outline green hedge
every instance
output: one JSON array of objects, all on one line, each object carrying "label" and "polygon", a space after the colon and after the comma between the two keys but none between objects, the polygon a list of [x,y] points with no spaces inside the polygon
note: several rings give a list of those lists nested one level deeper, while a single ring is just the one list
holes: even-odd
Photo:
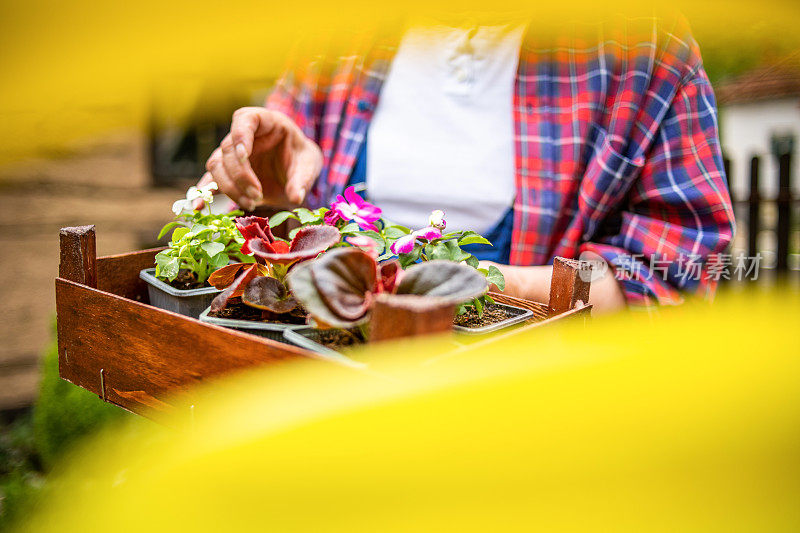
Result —
[{"label": "green hedge", "polygon": [[108,421],[128,414],[124,410],[102,401],[98,396],[61,379],[58,372],[58,358],[57,347],[54,342],[46,351],[42,363],[42,372],[39,396],[34,409],[34,435],[36,448],[46,470],[50,469],[64,453],[84,437],[93,433]]}]

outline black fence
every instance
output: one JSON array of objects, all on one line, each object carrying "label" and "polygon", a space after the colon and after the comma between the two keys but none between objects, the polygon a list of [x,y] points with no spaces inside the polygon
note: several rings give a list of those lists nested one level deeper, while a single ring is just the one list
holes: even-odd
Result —
[{"label": "black fence", "polygon": [[[794,218],[793,211],[797,211],[800,204],[800,196],[794,197],[792,187],[792,175],[793,161],[790,144],[788,151],[766,157],[775,157],[777,165],[777,194],[770,197],[762,196],[761,189],[763,175],[762,170],[763,156],[753,156],[750,161],[746,183],[749,187],[745,197],[736,197],[731,181],[731,162],[729,158],[724,158],[725,170],[737,220],[738,232],[744,231],[747,237],[746,255],[751,258],[768,253],[775,253],[775,262],[771,265],[763,265],[773,269],[780,275],[785,275],[791,270],[800,269],[800,260],[791,261],[790,256],[800,251],[793,248],[793,238],[798,230],[798,220]],[[761,241],[765,231],[773,234],[774,238],[772,249],[766,249]],[[768,228],[764,221],[764,208],[775,210]]]}]

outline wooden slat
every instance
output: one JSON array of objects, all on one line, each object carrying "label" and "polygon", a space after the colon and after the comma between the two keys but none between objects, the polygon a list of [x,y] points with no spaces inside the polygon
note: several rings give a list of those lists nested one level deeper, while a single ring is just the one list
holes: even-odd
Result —
[{"label": "wooden slat", "polygon": [[554,259],[550,291],[549,312],[552,317],[588,303],[590,290],[592,266],[589,262],[557,257]]},{"label": "wooden slat", "polygon": [[407,295],[395,295],[379,294],[375,300],[370,321],[370,340],[376,342],[408,337],[441,333],[451,331],[453,327],[454,305],[449,304],[433,306],[426,302],[420,301],[419,297]]},{"label": "wooden slat", "polygon": [[184,392],[193,384],[237,370],[261,364],[272,364],[317,356],[305,350],[252,335],[208,324],[63,279],[57,278],[56,283],[58,326],[59,364],[61,377],[96,394],[110,402],[140,414],[151,415],[155,406],[162,406],[170,394]]},{"label": "wooden slat", "polygon": [[97,287],[103,291],[137,301],[148,302],[147,293],[147,284],[139,278],[139,272],[144,269],[153,267],[156,254],[165,248],[155,248],[135,252],[101,257],[97,259],[98,282]]},{"label": "wooden slat", "polygon": [[534,320],[546,320],[549,316],[549,306],[545,304],[515,297],[514,297],[500,293],[491,292],[490,295],[496,302],[531,310],[534,314]]},{"label": "wooden slat", "polygon": [[68,227],[60,229],[60,253],[59,276],[91,287],[97,287],[96,250],[96,238],[94,225],[74,227]]}]

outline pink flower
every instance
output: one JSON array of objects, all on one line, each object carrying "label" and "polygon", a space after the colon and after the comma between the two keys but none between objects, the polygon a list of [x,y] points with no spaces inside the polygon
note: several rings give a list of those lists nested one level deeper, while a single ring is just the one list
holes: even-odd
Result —
[{"label": "pink flower", "polygon": [[437,228],[429,226],[413,232],[398,239],[391,245],[390,250],[395,254],[404,254],[411,253],[413,250],[417,239],[422,239],[428,241],[443,237],[441,231]]},{"label": "pink flower", "polygon": [[338,195],[336,199],[331,206],[331,210],[325,215],[325,223],[329,225],[334,225],[338,220],[355,221],[362,230],[368,230],[379,231],[374,223],[380,219],[382,213],[381,209],[366,201],[356,194],[353,186],[349,186],[344,192],[344,196]]}]

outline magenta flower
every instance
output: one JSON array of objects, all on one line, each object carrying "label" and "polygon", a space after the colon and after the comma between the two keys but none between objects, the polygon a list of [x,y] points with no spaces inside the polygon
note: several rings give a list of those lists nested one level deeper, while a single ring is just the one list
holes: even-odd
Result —
[{"label": "magenta flower", "polygon": [[356,194],[353,186],[349,186],[344,192],[344,196],[338,195],[336,199],[331,205],[331,209],[325,216],[325,223],[329,225],[334,225],[338,220],[355,221],[362,230],[368,230],[379,231],[374,223],[381,218],[382,210],[376,206],[366,201]]},{"label": "magenta flower", "polygon": [[407,254],[413,251],[415,243],[419,238],[428,241],[443,237],[441,231],[437,228],[429,226],[413,232],[398,239],[391,245],[390,250],[395,254]]}]

